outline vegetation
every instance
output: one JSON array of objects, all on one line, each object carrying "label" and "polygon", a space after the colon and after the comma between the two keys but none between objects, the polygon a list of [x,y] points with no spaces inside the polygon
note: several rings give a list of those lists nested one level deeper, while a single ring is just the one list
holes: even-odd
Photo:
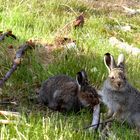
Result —
[{"label": "vegetation", "polygon": [[[65,115],[57,112],[53,112],[46,107],[42,107],[30,101],[30,98],[36,96],[36,90],[41,83],[50,76],[62,73],[75,77],[76,73],[83,68],[87,71],[90,81],[96,88],[100,88],[107,75],[107,71],[103,62],[103,57],[104,53],[108,52],[112,53],[116,58],[122,51],[126,57],[126,66],[127,76],[130,83],[139,89],[140,89],[140,66],[139,59],[136,57],[110,45],[108,40],[110,36],[115,36],[119,39],[134,45],[136,47],[140,48],[140,20],[139,15],[127,16],[120,7],[116,8],[112,7],[115,3],[119,4],[117,0],[114,2],[106,1],[107,6],[100,6],[103,2],[100,0],[93,2],[89,0],[46,0],[26,0],[22,1],[14,0],[0,0],[0,30],[5,31],[10,28],[19,40],[14,40],[11,38],[6,38],[4,41],[0,42],[0,77],[2,78],[12,65],[13,53],[9,52],[8,46],[12,44],[15,50],[17,50],[19,45],[30,39],[37,39],[41,42],[54,43],[55,38],[61,36],[66,36],[75,40],[77,44],[77,49],[70,49],[56,50],[50,53],[42,46],[38,46],[33,50],[26,53],[20,66],[5,84],[2,88],[0,96],[2,100],[5,99],[15,100],[18,105],[11,105],[1,106],[2,110],[18,111],[22,114],[21,118],[18,118],[14,124],[4,125],[0,125],[0,140],[29,140],[27,139],[35,140],[77,140],[100,139],[106,137],[99,134],[86,130],[82,130],[83,127],[89,125],[92,119],[92,115],[90,111],[86,109],[81,110],[80,112],[76,114],[72,112]],[[128,127],[127,124],[122,124],[115,122],[110,130],[108,139],[140,139],[138,132],[134,129]],[[83,27],[75,30],[72,26],[71,21],[82,12],[84,13],[85,23]],[[118,27],[131,24],[132,28],[131,31],[125,32]],[[133,0],[133,8],[140,8],[137,1]],[[7,118],[0,116],[1,119],[14,119],[12,118]],[[68,24],[69,28],[62,28]],[[81,130],[77,132],[77,128]]]}]

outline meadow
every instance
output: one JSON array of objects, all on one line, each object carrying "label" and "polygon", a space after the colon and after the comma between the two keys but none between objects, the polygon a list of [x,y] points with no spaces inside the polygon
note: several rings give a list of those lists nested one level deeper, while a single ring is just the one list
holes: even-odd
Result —
[{"label": "meadow", "polygon": [[[0,140],[80,140],[106,139],[113,140],[135,140],[140,139],[139,133],[134,129],[130,128],[127,124],[122,124],[114,121],[107,138],[100,132],[96,133],[88,130],[82,130],[82,128],[90,124],[92,119],[92,113],[87,109],[83,109],[77,113],[71,112],[67,114],[63,114],[50,110],[47,108],[34,103],[30,99],[37,95],[36,91],[37,91],[43,81],[49,77],[54,75],[63,73],[75,78],[76,73],[82,69],[86,70],[91,83],[98,89],[100,89],[108,74],[108,72],[103,62],[103,57],[105,53],[110,52],[116,58],[120,53],[124,53],[126,58],[126,69],[128,81],[134,86],[140,90],[140,60],[137,56],[127,53],[123,50],[111,45],[109,42],[109,38],[113,36],[138,48],[140,48],[140,15],[138,14],[131,16],[127,15],[120,6],[116,6],[115,4],[122,5],[123,1],[116,0],[114,1],[108,0],[104,2],[101,0],[94,1],[90,0],[46,0],[38,1],[40,0],[20,0],[22,1],[14,0],[0,0],[0,30],[4,32],[11,29],[18,39],[14,40],[9,37],[0,42],[0,78],[2,78],[11,67],[14,59],[14,52],[18,49],[19,45],[23,44],[28,40],[35,40],[41,44],[36,46],[35,49],[26,52],[19,67],[6,82],[4,86],[0,90],[0,99],[3,100],[7,99],[12,101],[16,101],[18,105],[0,105],[1,110],[17,111],[23,115],[19,118],[0,116],[0,119],[14,120],[17,122],[6,125],[0,123]],[[54,44],[57,37],[67,37],[76,40],[76,48],[66,49],[56,49],[50,52],[46,48],[44,44]],[[80,13],[84,13],[85,21],[83,28],[73,29],[72,22]],[[140,4],[138,0],[133,0],[130,2],[127,0],[123,2],[132,8],[140,9]],[[131,31],[124,31],[119,28],[126,25],[131,25]],[[9,52],[8,46],[12,44],[13,46],[12,52]],[[78,129],[80,131],[74,131]]]}]

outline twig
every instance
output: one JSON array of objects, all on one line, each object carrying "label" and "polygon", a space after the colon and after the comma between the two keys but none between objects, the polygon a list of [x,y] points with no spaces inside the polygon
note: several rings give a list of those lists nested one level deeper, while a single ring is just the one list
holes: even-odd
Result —
[{"label": "twig", "polygon": [[[113,122],[115,120],[113,119],[110,119],[106,120],[106,121],[95,124],[84,127],[81,129],[74,129],[76,132],[87,129],[97,126],[104,124],[106,124],[110,122]],[[96,130],[95,128],[94,130]]]},{"label": "twig", "polygon": [[17,104],[16,102],[8,101],[0,101],[0,105],[10,104],[14,105],[18,105]]},{"label": "twig", "polygon": [[69,29],[69,25],[70,25],[76,20],[74,19],[73,19],[67,23],[61,28],[57,29],[55,34],[57,37],[57,34],[61,34],[61,32],[64,32],[68,27]]},{"label": "twig", "polygon": [[110,119],[108,120],[107,120],[103,122],[97,124],[91,125],[88,126],[83,128],[83,129],[87,129],[92,127],[99,126],[99,125],[108,123],[114,121],[114,119]]},{"label": "twig", "polygon": [[0,41],[4,40],[6,38],[4,37],[9,37],[10,36],[14,39],[16,39],[16,36],[12,34],[12,31],[8,31],[4,33],[0,36]]},{"label": "twig", "polygon": [[16,69],[18,65],[17,64],[13,64],[12,68],[7,72],[3,79],[0,80],[0,87],[2,87],[4,83],[11,75]]},{"label": "twig", "polygon": [[59,5],[67,7],[77,16],[78,16],[76,12],[75,12],[73,8],[66,4],[61,4]]},{"label": "twig", "polygon": [[16,70],[20,63],[21,58],[24,54],[27,49],[29,48],[33,48],[35,45],[32,41],[28,41],[30,42],[27,42],[19,47],[19,49],[16,53],[16,58],[15,56],[14,62],[11,68],[6,74],[0,81],[0,87],[2,87],[5,82],[6,81],[7,81],[15,70]]}]

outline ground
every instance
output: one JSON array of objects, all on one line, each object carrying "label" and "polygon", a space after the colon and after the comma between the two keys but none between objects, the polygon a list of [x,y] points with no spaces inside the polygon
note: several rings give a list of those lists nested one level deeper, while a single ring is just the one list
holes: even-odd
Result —
[{"label": "ground", "polygon": [[[68,139],[76,140],[78,139],[82,140],[106,138],[101,133],[97,133],[86,130],[82,130],[83,127],[89,125],[92,119],[92,114],[88,109],[84,109],[77,113],[72,112],[67,114],[63,114],[49,110],[47,107],[43,107],[31,101],[30,99],[36,96],[41,83],[50,76],[62,73],[74,77],[78,71],[84,68],[87,72],[91,83],[98,89],[100,89],[108,73],[103,61],[103,55],[107,52],[109,52],[117,58],[118,54],[124,52],[126,59],[126,69],[128,80],[132,85],[140,90],[140,67],[139,58],[128,53],[122,50],[110,45],[109,40],[110,37],[114,36],[118,39],[136,47],[140,49],[140,21],[139,14],[133,15],[127,15],[127,14],[122,7],[122,5],[129,7],[129,8],[140,9],[140,2],[137,0],[119,0],[112,1],[110,0],[105,1],[99,0],[94,1],[88,0],[50,0],[46,1],[32,0],[19,1],[15,0],[11,1],[0,0],[0,30],[4,31],[11,30],[17,36],[17,40],[8,37],[4,40],[0,42],[0,77],[2,78],[11,67],[14,57],[15,52],[20,45],[31,39],[38,44],[34,49],[27,51],[22,59],[21,64],[4,85],[1,89],[1,100],[6,100],[15,101],[18,105],[0,105],[1,110],[17,111],[21,113],[21,117],[17,119],[3,116],[0,117],[2,119],[16,120],[16,122],[12,124],[0,126],[1,130],[0,140],[20,140],[24,139],[53,140],[70,140]],[[136,129],[131,128],[126,124],[121,124],[117,122],[114,122],[107,139],[139,139],[140,137]],[[65,49],[63,43],[62,45],[57,43],[58,38],[63,38],[64,36],[76,41],[76,49]],[[73,29],[73,20],[82,13],[86,19],[83,28]],[[131,26],[131,30],[126,32],[119,28],[126,25]],[[13,45],[14,50],[8,48],[9,45]]]}]

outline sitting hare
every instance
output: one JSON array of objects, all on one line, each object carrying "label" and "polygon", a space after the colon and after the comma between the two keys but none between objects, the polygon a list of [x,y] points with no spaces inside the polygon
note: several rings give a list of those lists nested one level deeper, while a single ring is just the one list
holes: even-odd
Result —
[{"label": "sitting hare", "polygon": [[125,120],[132,126],[136,126],[134,127],[140,128],[140,92],[128,83],[127,79],[126,78],[124,66],[124,55],[122,54],[119,55],[117,65],[112,55],[108,53],[106,53],[104,57],[104,62],[107,68],[108,68],[109,74],[108,78],[105,81],[103,85],[102,89],[99,93],[101,97],[104,104],[106,104],[109,110],[108,111],[108,117],[114,117],[117,119],[125,121]]},{"label": "sitting hare", "polygon": [[90,85],[89,85],[86,73],[83,69],[82,71],[78,72],[77,75],[76,80],[66,75],[59,75],[51,77],[46,81],[43,83],[41,88],[39,92],[38,101],[41,103],[45,104],[51,109],[62,112],[66,112],[71,110],[78,111],[79,111],[81,107],[87,106],[94,107],[94,105],[98,104],[99,102],[98,96],[96,91],[95,88]]}]

